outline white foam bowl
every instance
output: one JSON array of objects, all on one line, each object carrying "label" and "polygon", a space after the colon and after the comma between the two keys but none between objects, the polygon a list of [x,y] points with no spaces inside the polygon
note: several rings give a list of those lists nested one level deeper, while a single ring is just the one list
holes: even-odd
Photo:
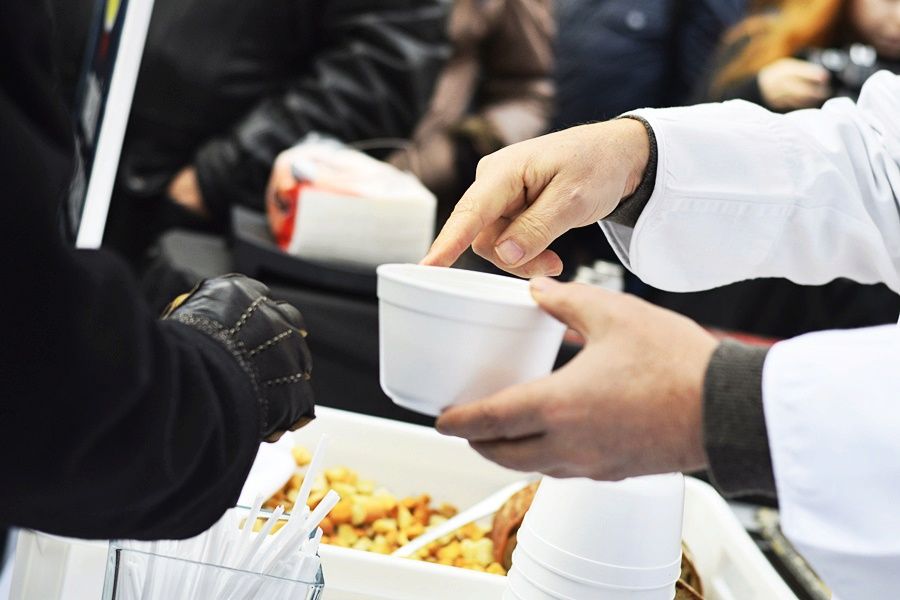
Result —
[{"label": "white foam bowl", "polygon": [[526,280],[458,269],[404,264],[390,264],[377,267],[378,283],[381,387],[397,405],[435,417],[446,407],[479,399],[512,385],[550,374],[566,327],[538,308],[531,297]]},{"label": "white foam bowl", "polygon": [[626,479],[618,482],[600,482],[582,478],[566,479],[544,478],[525,517],[518,537],[519,542],[531,557],[550,569],[577,579],[626,587],[657,587],[676,580],[680,565],[684,496],[684,480],[680,473]]}]

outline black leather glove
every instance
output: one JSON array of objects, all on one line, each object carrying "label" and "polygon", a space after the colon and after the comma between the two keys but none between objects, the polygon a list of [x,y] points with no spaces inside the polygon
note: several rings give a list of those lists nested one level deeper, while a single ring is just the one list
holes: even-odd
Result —
[{"label": "black leather glove", "polygon": [[312,362],[305,339],[307,332],[300,312],[289,304],[271,300],[267,286],[238,273],[201,281],[190,293],[177,297],[165,311],[163,318],[177,321],[200,330],[224,345],[247,374],[256,393],[260,411],[260,438],[275,442],[287,430],[296,430],[314,419],[314,399],[310,383]]}]

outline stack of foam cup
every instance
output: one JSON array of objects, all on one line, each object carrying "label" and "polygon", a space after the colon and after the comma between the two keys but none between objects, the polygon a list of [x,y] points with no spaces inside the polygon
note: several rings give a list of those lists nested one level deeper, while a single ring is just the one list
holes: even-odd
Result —
[{"label": "stack of foam cup", "polygon": [[627,479],[619,482],[599,482],[586,479],[562,479],[544,478],[518,532],[504,600],[673,600],[680,571],[684,489],[683,475],[666,474]]}]

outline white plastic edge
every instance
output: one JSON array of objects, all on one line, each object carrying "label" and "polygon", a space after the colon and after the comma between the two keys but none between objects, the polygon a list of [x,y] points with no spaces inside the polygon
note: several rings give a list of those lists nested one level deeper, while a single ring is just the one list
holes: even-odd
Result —
[{"label": "white plastic edge", "polygon": [[154,0],[132,0],[128,4],[117,56],[98,139],[97,150],[92,166],[81,220],[76,240],[76,248],[96,249],[101,246],[122,146],[153,8]]}]

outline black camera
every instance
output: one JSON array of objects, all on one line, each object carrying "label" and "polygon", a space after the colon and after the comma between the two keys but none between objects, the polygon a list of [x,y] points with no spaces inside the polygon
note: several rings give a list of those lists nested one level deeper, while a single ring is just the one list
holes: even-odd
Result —
[{"label": "black camera", "polygon": [[808,51],[804,57],[809,62],[823,66],[831,73],[831,85],[835,97],[849,97],[856,100],[865,81],[876,72],[883,69],[896,71],[897,65],[891,65],[880,61],[874,48],[863,44],[854,44],[846,48],[812,49]]}]

